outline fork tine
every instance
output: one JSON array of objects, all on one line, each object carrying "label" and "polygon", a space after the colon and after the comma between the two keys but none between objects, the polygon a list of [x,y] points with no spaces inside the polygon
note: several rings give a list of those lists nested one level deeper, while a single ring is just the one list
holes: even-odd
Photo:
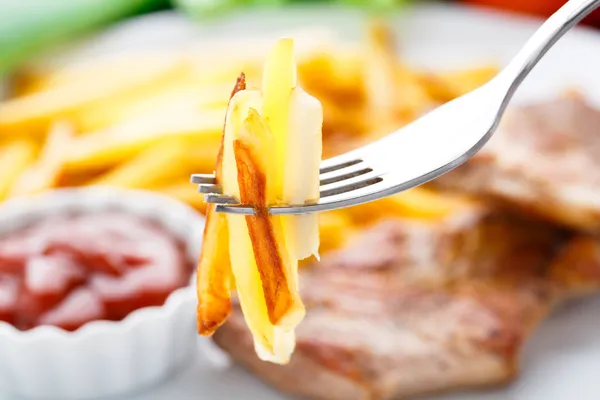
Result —
[{"label": "fork tine", "polygon": [[[383,177],[380,176],[363,181],[360,185],[354,185],[348,191],[348,187],[339,188],[336,193],[327,193],[327,196],[322,197],[318,202],[319,208],[323,210],[334,209],[341,207],[347,207],[349,204],[359,204],[364,201],[353,201],[363,197],[379,193],[387,188],[386,181]],[[275,210],[274,215],[279,213]],[[343,206],[339,203],[345,204]]]},{"label": "fork tine", "polygon": [[222,204],[216,204],[215,211],[218,212],[224,212],[233,214],[244,215],[253,215],[257,212],[254,208],[242,205],[236,204],[232,205]]},{"label": "fork tine", "polygon": [[327,173],[341,169],[347,167],[361,163],[363,161],[359,158],[349,158],[334,157],[334,158],[326,160],[321,163],[320,170],[321,174]]},{"label": "fork tine", "polygon": [[210,194],[221,194],[222,192],[222,186],[218,184],[200,184],[198,188],[199,193]]},{"label": "fork tine", "polygon": [[[377,177],[381,175],[381,173],[365,166],[364,170],[365,169],[370,169],[370,171],[362,173],[362,167],[358,172],[361,172],[360,174],[357,173],[344,179],[337,180],[321,185],[320,189],[321,191],[335,189],[344,186],[356,183],[372,178]],[[351,171],[348,175],[352,175]],[[341,175],[344,176],[345,174]]]},{"label": "fork tine", "polygon": [[[345,207],[358,204],[379,198],[381,193],[386,190],[387,186],[382,184],[383,178],[380,176],[363,181],[362,185],[355,185],[349,190],[345,190],[349,185],[343,187],[345,191],[339,191],[335,193],[331,193],[326,196],[321,198],[317,203],[298,206],[288,206],[274,207],[269,209],[270,214],[274,215],[301,214],[324,211]],[[236,204],[233,205],[221,204],[216,206],[216,212],[224,212],[241,215],[251,215],[256,212],[252,207]]]},{"label": "fork tine", "polygon": [[215,182],[215,176],[211,174],[192,174],[190,180],[191,184],[214,184]]},{"label": "fork tine", "polygon": [[379,176],[366,177],[360,176],[359,177],[348,179],[337,183],[326,189],[321,191],[320,196],[322,198],[324,198],[353,191],[381,182],[384,179]]},{"label": "fork tine", "polygon": [[[363,161],[360,158],[342,159],[340,157],[336,157],[331,159],[326,160],[321,163],[320,174],[326,174],[346,168],[359,164]],[[215,184],[215,176],[212,174],[192,174],[191,176],[190,183],[195,184],[205,184],[210,185]],[[325,177],[326,179],[330,177]]]},{"label": "fork tine", "polygon": [[[357,176],[354,178],[348,179],[344,181],[336,182],[335,185],[327,185],[331,187],[319,193],[321,198],[325,198],[338,195],[357,190],[370,186],[383,181],[383,179],[379,176],[373,176],[367,177],[361,176]],[[205,202],[220,205],[239,205],[239,202],[232,197],[216,193],[207,193],[204,198]]]},{"label": "fork tine", "polygon": [[205,194],[204,199],[205,202],[215,204],[229,204],[227,205],[235,204],[239,204],[239,202],[233,198],[229,196],[220,194],[212,193],[208,193],[210,194]]},{"label": "fork tine", "polygon": [[320,186],[326,185],[347,179],[366,174],[373,171],[373,169],[367,166],[367,164],[363,162],[359,163],[351,166],[340,169],[326,173],[320,175]]}]

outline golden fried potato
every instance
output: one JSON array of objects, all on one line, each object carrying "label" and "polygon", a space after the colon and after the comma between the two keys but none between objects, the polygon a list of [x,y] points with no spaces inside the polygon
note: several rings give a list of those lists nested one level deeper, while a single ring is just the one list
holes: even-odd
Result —
[{"label": "golden fried potato", "polygon": [[354,228],[355,228],[351,217],[343,210],[342,210],[319,213],[319,228],[321,240],[319,251],[321,254],[338,249],[343,247],[353,233]]},{"label": "golden fried potato", "polygon": [[188,179],[182,179],[174,183],[162,186],[158,186],[155,190],[160,193],[178,200],[187,204],[201,213],[206,214],[207,205],[203,199],[203,195],[199,194],[196,187],[190,184]]},{"label": "golden fried potato", "polygon": [[19,88],[19,93],[24,94],[43,91],[65,85],[86,85],[90,80],[101,81],[110,81],[131,75],[135,71],[149,65],[162,64],[166,61],[176,63],[184,61],[189,63],[189,57],[180,52],[153,51],[155,52],[121,53],[84,60],[75,61],[61,60],[41,62],[23,66],[17,73]]},{"label": "golden fried potato", "polygon": [[419,80],[422,86],[435,101],[442,103],[446,102],[463,95],[483,85],[496,75],[499,71],[498,66],[488,65],[470,69],[443,73],[420,73]]},{"label": "golden fried potato", "polygon": [[[197,280],[196,285],[198,301],[197,312],[197,321],[198,331],[201,335],[208,336],[213,334],[216,329],[224,323],[231,311],[231,303],[230,296],[231,288],[234,287],[229,247],[230,238],[228,220],[227,215],[216,213],[210,204],[206,209],[206,224],[204,234],[204,241],[197,268]],[[223,178],[223,159],[225,132],[223,132],[216,159],[215,174],[215,182],[221,185]],[[238,92],[246,89],[245,75],[242,73],[237,79],[230,96],[231,99]]]},{"label": "golden fried potato", "polygon": [[114,166],[136,156],[141,152],[166,139],[189,138],[196,141],[196,145],[208,146],[216,152],[220,139],[223,121],[223,112],[217,109],[194,112],[190,110],[175,111],[169,110],[158,111],[151,115],[146,115],[128,120],[103,130],[80,136],[73,141],[69,147],[65,168],[72,173],[78,170],[99,170]]},{"label": "golden fried potato", "polygon": [[62,172],[65,158],[65,153],[64,149],[67,148],[74,135],[74,127],[67,121],[61,120],[54,123],[49,133],[45,143],[38,157],[19,177],[14,184],[9,193],[9,197],[28,195],[41,192],[57,186]]},{"label": "golden fried potato", "polygon": [[229,103],[223,139],[223,160],[221,167],[223,192],[255,208],[255,215],[227,215],[231,271],[236,282],[237,293],[248,326],[253,335],[256,351],[261,359],[282,364],[288,363],[295,344],[293,331],[303,318],[305,311],[298,292],[298,261],[318,252],[318,220],[316,215],[276,217],[268,214],[268,206],[282,202],[293,204],[319,199],[319,169],[321,154],[322,109],[318,101],[296,86],[296,73],[292,39],[280,39],[269,54],[264,68],[262,90],[244,90],[237,93]]},{"label": "golden fried potato", "polygon": [[26,139],[17,139],[0,145],[0,200],[4,200],[10,192],[14,183],[18,180],[22,173],[34,163],[38,150],[38,146],[36,142]]},{"label": "golden fried potato", "polygon": [[276,325],[288,314],[294,305],[296,295],[291,290],[285,270],[284,257],[280,244],[282,239],[276,236],[275,229],[267,211],[267,180],[265,172],[259,166],[259,162],[255,160],[261,156],[255,152],[250,145],[244,143],[237,139],[234,143],[234,151],[238,174],[238,181],[241,204],[253,204],[257,209],[256,215],[245,217],[254,255],[260,278],[269,318],[271,324]]},{"label": "golden fried potato", "polygon": [[78,113],[87,108],[98,107],[104,103],[114,101],[122,95],[154,85],[162,79],[176,78],[186,71],[190,67],[179,60],[161,60],[163,61],[147,65],[143,68],[127,69],[124,73],[102,79],[92,79],[68,81],[64,84],[48,87],[36,92],[0,103],[0,137],[21,132],[43,134],[53,120],[63,118],[76,122]]},{"label": "golden fried potato", "polygon": [[367,118],[371,122],[370,135],[374,137],[387,134],[405,124],[413,120],[432,108],[433,103],[427,92],[419,82],[416,74],[406,66],[401,63],[396,54],[396,45],[393,32],[388,25],[379,21],[374,21],[370,28],[368,33],[364,71],[364,81],[366,96]]},{"label": "golden fried potato", "polygon": [[460,210],[477,207],[478,203],[466,196],[443,193],[436,192],[430,189],[422,187],[417,187],[380,200],[348,208],[344,210],[356,224],[369,224],[380,219],[392,217],[397,217],[432,220],[440,220],[454,214]]},{"label": "golden fried potato", "polygon": [[164,139],[154,144],[131,159],[121,164],[94,180],[89,184],[150,189],[155,189],[178,180],[183,176],[188,177],[194,172],[201,172],[210,173],[218,149],[218,143],[208,143],[193,137],[174,137]]},{"label": "golden fried potato", "polygon": [[122,96],[112,102],[106,102],[95,107],[82,110],[77,116],[77,124],[82,132],[93,132],[135,118],[153,115],[158,110],[165,114],[169,109],[175,113],[185,110],[200,113],[204,110],[211,109],[219,109],[224,115],[228,99],[226,94],[230,84],[205,84],[201,85],[191,79],[183,77],[176,80],[170,80],[164,83],[138,90]]}]

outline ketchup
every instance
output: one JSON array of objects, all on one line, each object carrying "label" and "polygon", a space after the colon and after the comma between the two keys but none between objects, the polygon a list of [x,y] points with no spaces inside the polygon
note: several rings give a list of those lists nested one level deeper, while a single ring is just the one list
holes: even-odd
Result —
[{"label": "ketchup", "polygon": [[106,212],[94,214],[69,215],[50,218],[0,238],[0,320],[7,322],[22,330],[27,330],[39,325],[53,325],[72,331],[93,320],[121,320],[134,310],[144,307],[162,305],[172,291],[187,285],[192,273],[192,265],[186,261],[182,243],[149,219],[120,212]]}]

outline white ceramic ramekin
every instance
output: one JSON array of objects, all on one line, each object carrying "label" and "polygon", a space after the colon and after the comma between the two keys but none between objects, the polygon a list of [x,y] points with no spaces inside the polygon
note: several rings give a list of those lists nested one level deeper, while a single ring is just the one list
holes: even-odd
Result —
[{"label": "white ceramic ramekin", "polygon": [[[0,393],[10,393],[28,398],[69,400],[104,397],[130,391],[154,384],[178,367],[197,350],[194,291],[191,285],[172,292],[163,306],[143,308],[135,311],[119,322],[97,321],[89,323],[72,333],[50,326],[42,326],[23,332],[4,322],[0,322]],[[0,206],[0,233],[9,232],[37,219],[70,211],[94,212],[105,210],[122,210],[154,219],[167,230],[183,240],[189,260],[195,263],[201,243],[204,219],[200,214],[187,206],[169,198],[148,192],[105,188],[83,188],[58,190],[30,198],[12,200]]]}]

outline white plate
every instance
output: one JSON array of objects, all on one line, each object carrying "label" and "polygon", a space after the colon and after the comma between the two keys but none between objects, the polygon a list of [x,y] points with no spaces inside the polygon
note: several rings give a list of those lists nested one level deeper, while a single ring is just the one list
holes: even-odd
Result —
[{"label": "white plate", "polygon": [[[600,297],[571,304],[556,311],[531,339],[522,357],[522,375],[515,383],[503,388],[435,397],[436,400],[537,400],[600,399],[600,316]],[[414,64],[435,69],[447,69],[493,62],[505,63],[536,28],[538,21],[448,6],[431,5],[418,7],[396,21],[404,57]],[[203,41],[218,37],[247,37],[254,34],[278,36],[302,27],[333,27],[350,40],[357,39],[363,31],[363,18],[358,12],[321,8],[312,10],[266,11],[246,12],[199,27],[174,14],[163,13],[131,21],[87,42],[75,53],[77,57],[144,47],[167,47],[199,40]],[[546,98],[572,87],[580,89],[594,102],[600,106],[600,33],[585,29],[580,29],[570,33],[552,50],[531,75],[517,95],[516,101],[520,102]],[[281,400],[289,398],[262,384],[238,367],[217,366],[208,362],[204,356],[199,356],[194,363],[165,384],[122,400],[203,399],[242,399]]]}]

